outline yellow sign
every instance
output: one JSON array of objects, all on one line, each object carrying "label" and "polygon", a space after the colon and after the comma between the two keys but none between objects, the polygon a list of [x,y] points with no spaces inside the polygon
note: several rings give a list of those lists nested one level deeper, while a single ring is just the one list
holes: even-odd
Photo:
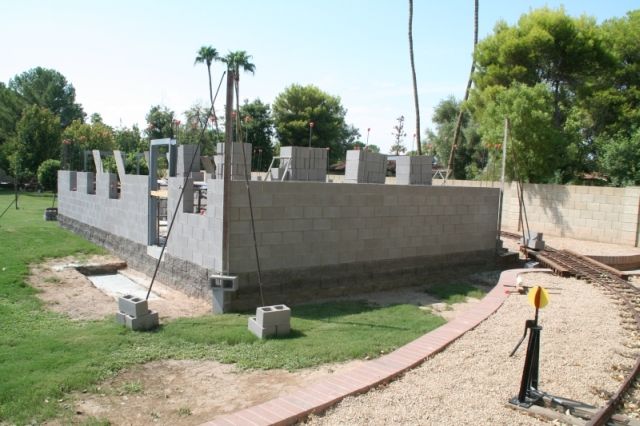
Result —
[{"label": "yellow sign", "polygon": [[549,301],[549,297],[547,292],[544,288],[539,286],[535,286],[530,289],[528,293],[528,299],[531,305],[532,305],[536,308],[543,308],[547,305]]}]

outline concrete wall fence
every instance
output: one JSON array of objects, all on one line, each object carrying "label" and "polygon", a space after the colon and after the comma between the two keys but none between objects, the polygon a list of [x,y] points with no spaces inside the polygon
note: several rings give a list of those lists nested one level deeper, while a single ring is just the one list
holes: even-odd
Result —
[{"label": "concrete wall fence", "polygon": [[[587,186],[557,185],[524,184],[524,198],[529,227],[533,231],[538,231],[549,235],[631,246],[638,246],[640,231],[640,187],[628,187],[622,188]],[[518,230],[519,207],[516,183],[505,184],[505,193],[503,213],[503,229]],[[448,180],[446,186],[485,187],[499,188],[499,182],[462,181]],[[433,180],[433,186],[441,186],[441,180]]]}]

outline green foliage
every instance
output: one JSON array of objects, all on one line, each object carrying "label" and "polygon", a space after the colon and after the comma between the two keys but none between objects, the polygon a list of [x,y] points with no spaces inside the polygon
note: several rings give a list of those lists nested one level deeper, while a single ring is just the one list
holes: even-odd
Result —
[{"label": "green foliage", "polygon": [[16,92],[6,87],[4,83],[0,82],[0,169],[9,170],[9,162],[8,157],[10,153],[9,141],[15,134],[16,125],[20,118],[24,107],[24,101]]},{"label": "green foliage", "polygon": [[[526,181],[535,182],[546,182],[553,173],[564,165],[567,159],[567,145],[563,139],[563,134],[553,125],[554,115],[552,96],[543,83],[532,87],[521,84],[515,84],[508,88],[497,88],[494,94],[495,102],[490,103],[484,111],[480,118],[480,132],[485,143],[494,144],[502,144],[504,132],[504,120],[507,116],[510,121],[510,141],[509,141],[506,173],[510,179],[520,178]],[[494,160],[498,162],[501,155],[501,150],[496,150]]]},{"label": "green foliage", "polygon": [[229,53],[220,60],[227,64],[228,70],[233,71],[235,76],[236,80],[239,79],[239,72],[241,69],[246,72],[250,72],[255,75],[255,65],[251,61],[252,56],[248,55],[246,51],[234,51]]},{"label": "green foliage", "polygon": [[240,118],[243,125],[243,130],[245,137],[245,141],[252,144],[252,170],[257,170],[264,171],[270,164],[274,154],[273,151],[272,139],[274,135],[274,125],[269,104],[266,104],[257,99],[250,103],[247,100],[240,108]]},{"label": "green foliage", "polygon": [[197,145],[202,137],[201,155],[213,155],[216,151],[216,143],[224,141],[224,133],[212,128],[213,118],[210,114],[210,108],[207,108],[200,104],[194,104],[190,109],[184,112],[186,118],[186,122],[178,127],[177,138],[181,144],[188,144]]},{"label": "green foliage", "polygon": [[[481,128],[485,146],[496,145],[501,139],[500,123],[507,115],[512,121],[515,157],[510,151],[507,170],[512,179],[516,174],[532,182],[572,182],[584,172],[596,170],[606,163],[597,160],[599,151],[606,152],[605,141],[628,139],[640,118],[640,49],[637,40],[640,35],[640,11],[629,12],[625,18],[608,20],[598,27],[595,19],[585,16],[574,18],[567,15],[563,9],[540,8],[522,16],[516,25],[510,26],[503,22],[497,24],[493,33],[478,44],[475,56],[477,69],[474,79],[476,86],[471,95],[469,106]],[[472,168],[487,176],[489,169],[493,169],[500,156],[492,155],[482,172],[478,166]],[[611,147],[612,152],[620,148]]]},{"label": "green foliage", "polygon": [[341,104],[340,98],[328,94],[313,85],[304,86],[293,84],[277,96],[272,106],[276,134],[282,146],[308,146],[310,133],[310,123],[314,123],[311,135],[311,147],[330,147],[329,155],[332,164],[344,158],[347,149],[351,149],[359,135],[359,131],[352,126],[347,125],[345,121],[346,111]]},{"label": "green foliage", "polygon": [[11,152],[9,158],[11,165],[10,169],[13,175],[24,181],[29,177],[34,177],[38,167],[45,160],[59,157],[60,151],[60,142],[61,130],[59,118],[46,109],[36,105],[32,105],[25,108],[16,128],[16,135],[10,143]]},{"label": "green foliage", "polygon": [[37,178],[40,185],[44,190],[57,192],[57,177],[58,171],[61,167],[60,161],[55,159],[49,159],[42,162],[38,168],[37,173]]},{"label": "green foliage", "polygon": [[147,128],[145,131],[147,138],[151,140],[155,139],[170,138],[175,138],[175,130],[176,122],[174,116],[174,112],[169,109],[165,106],[155,105],[150,110],[146,116]]},{"label": "green foliage", "polygon": [[[300,306],[293,309],[292,334],[285,338],[259,340],[247,331],[247,315],[230,314],[181,319],[165,323],[155,332],[142,333],[128,330],[116,324],[111,317],[98,321],[72,321],[61,315],[46,311],[35,295],[36,291],[25,283],[29,264],[41,261],[46,257],[59,257],[77,253],[97,253],[103,250],[60,228],[56,223],[42,221],[42,209],[51,205],[51,198],[24,194],[21,198],[21,210],[8,210],[0,223],[0,310],[3,326],[0,341],[0,423],[38,423],[61,414],[62,408],[57,402],[69,392],[88,388],[128,366],[160,359],[213,359],[236,364],[241,368],[279,368],[296,369],[325,363],[378,355],[382,351],[389,351],[442,324],[444,320],[422,311],[415,306],[400,305],[381,308],[362,302],[339,302]],[[143,389],[133,381],[120,389],[124,393],[136,393]],[[10,192],[0,192],[0,205],[8,205],[13,197]]]},{"label": "green foliage", "polygon": [[46,108],[59,118],[60,124],[63,128],[69,125],[75,120],[83,121],[85,116],[81,105],[75,102],[75,90],[72,84],[67,81],[65,77],[56,70],[37,67],[16,76],[10,80],[9,87],[21,96],[25,103],[29,105],[36,105],[43,108]]},{"label": "green foliage", "polygon": [[604,137],[597,141],[600,151],[599,163],[602,171],[610,177],[612,184],[619,186],[634,185],[640,184],[640,129],[637,129],[631,136],[627,136],[623,133],[610,137]]},{"label": "green foliage", "polygon": [[110,151],[116,148],[116,144],[113,129],[100,121],[95,121],[90,124],[84,123],[79,120],[75,120],[65,129],[62,135],[64,146],[63,157],[70,170],[82,170],[84,163],[84,152],[88,150],[93,150]]},{"label": "green foliage", "polygon": [[[488,147],[482,146],[477,124],[465,108],[462,117],[461,131],[454,159],[454,179],[474,179],[479,177],[480,171],[487,165]],[[432,120],[435,124],[435,131],[427,130],[427,144],[424,151],[429,154],[434,156],[437,164],[443,167],[447,167],[457,118],[461,104],[452,96],[441,101],[435,108]]]},{"label": "green foliage", "polygon": [[113,135],[116,149],[126,153],[134,153],[143,152],[149,149],[147,141],[143,140],[139,129],[137,125],[133,125],[130,129],[126,127],[118,128],[113,131]]}]

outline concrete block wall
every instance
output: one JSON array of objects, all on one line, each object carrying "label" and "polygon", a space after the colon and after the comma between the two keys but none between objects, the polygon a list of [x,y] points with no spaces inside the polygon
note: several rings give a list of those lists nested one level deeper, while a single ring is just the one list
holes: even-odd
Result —
[{"label": "concrete block wall", "polygon": [[[185,212],[181,205],[177,214],[166,249],[167,253],[174,257],[214,271],[222,271],[222,266],[223,188],[223,179],[207,179],[207,211],[203,214]],[[169,178],[168,185],[168,218],[171,219],[176,208],[181,188],[184,183],[183,178]]]},{"label": "concrete block wall", "polygon": [[[241,143],[233,143],[231,157],[232,166],[231,169],[231,176],[232,180],[244,180],[247,167],[250,169],[251,163],[252,145],[248,143],[243,143],[241,148]],[[224,175],[224,143],[217,143],[217,152],[214,158],[216,169],[216,178],[222,180]],[[246,167],[245,164],[245,156],[246,158]],[[244,155],[242,150],[242,149],[244,149]]]},{"label": "concrete block wall", "polygon": [[370,152],[363,150],[347,150],[344,183],[375,183],[384,184],[386,175],[387,165],[387,159],[386,155]]},{"label": "concrete block wall", "polygon": [[[102,173],[96,175],[96,194],[89,193],[93,185],[93,173],[65,171],[59,171],[58,182],[59,214],[70,218],[74,220],[141,244],[147,245],[148,235],[147,223],[148,207],[147,203],[148,191],[148,176],[126,175],[121,185],[120,198],[113,198],[113,183],[116,178],[114,174]],[[73,191],[69,189],[73,180],[78,183],[77,190]]]},{"label": "concrete block wall", "polygon": [[[285,146],[280,148],[280,157],[289,158],[290,163],[290,173],[285,180],[302,181],[315,181],[326,182],[327,160],[327,150],[324,148],[314,148],[291,146]],[[280,170],[280,175],[284,174],[284,170]],[[281,168],[285,160],[281,160]]]},{"label": "concrete block wall", "polygon": [[[309,267],[360,262],[492,250],[495,245],[498,191],[491,189],[365,185],[330,185],[318,183],[279,182],[252,182],[251,186],[256,230],[262,268],[268,270]],[[230,256],[231,270],[235,272],[255,271],[255,260],[246,192],[243,185],[233,183],[230,210]]]},{"label": "concrete block wall", "polygon": [[[639,225],[640,187],[631,187],[621,188],[588,186],[524,184],[524,197],[529,226],[532,231],[539,231],[551,236],[557,236],[633,246],[638,246]],[[505,184],[505,198],[503,210],[503,228],[514,231],[518,229],[519,207],[516,187],[514,183]],[[500,187],[498,182],[462,181],[449,180],[447,186]]]},{"label": "concrete block wall", "polygon": [[432,181],[432,168],[433,156],[395,156],[396,166],[396,182],[400,185],[431,185]]}]

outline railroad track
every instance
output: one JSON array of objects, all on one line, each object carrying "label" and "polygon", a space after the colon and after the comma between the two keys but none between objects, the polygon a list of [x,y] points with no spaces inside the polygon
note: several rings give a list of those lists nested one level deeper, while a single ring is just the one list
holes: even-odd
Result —
[{"label": "railroad track", "polygon": [[[535,259],[542,265],[551,269],[557,274],[563,276],[574,276],[600,287],[623,305],[623,326],[629,330],[636,339],[640,342],[640,290],[628,282],[624,273],[580,254],[567,250],[557,250],[551,247],[538,251],[528,249],[524,247],[520,249],[529,257]],[[624,420],[618,422],[615,414],[625,394],[633,383],[640,375],[640,354],[630,371],[626,372],[626,376],[618,389],[603,407],[593,414],[587,424],[597,426],[608,424],[613,417],[613,424],[625,424]],[[519,240],[521,236],[517,234],[506,232],[501,232],[502,237]]]}]

